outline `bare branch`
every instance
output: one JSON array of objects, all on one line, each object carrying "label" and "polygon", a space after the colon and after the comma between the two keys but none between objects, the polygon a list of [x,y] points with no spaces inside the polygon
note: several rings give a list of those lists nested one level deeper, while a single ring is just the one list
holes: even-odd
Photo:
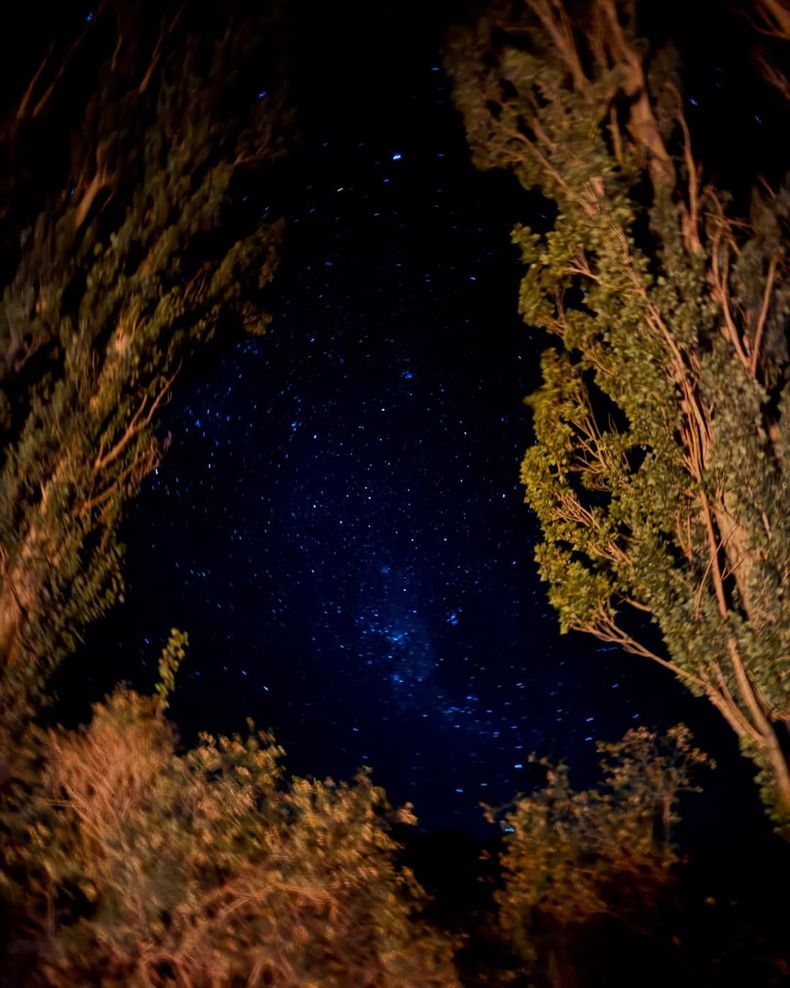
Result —
[{"label": "bare branch", "polygon": [[136,435],[150,424],[156,411],[168,393],[178,373],[178,369],[174,374],[168,378],[152,401],[145,395],[120,438],[106,454],[97,456],[93,466],[94,473],[100,473],[124,452],[127,446]]}]

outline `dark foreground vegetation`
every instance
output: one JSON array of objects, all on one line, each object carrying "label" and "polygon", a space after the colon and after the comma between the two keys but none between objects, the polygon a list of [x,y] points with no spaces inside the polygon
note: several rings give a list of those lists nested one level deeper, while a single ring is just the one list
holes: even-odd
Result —
[{"label": "dark foreground vegetation", "polygon": [[[599,746],[602,776],[594,788],[574,790],[566,767],[534,759],[535,789],[490,814],[494,836],[486,847],[459,835],[411,838],[412,807],[392,808],[367,771],[346,783],[290,777],[274,737],[256,730],[182,747],[166,712],[188,641],[175,630],[161,657],[157,690],[149,697],[122,687],[96,704],[89,724],[77,730],[53,726],[49,683],[88,625],[124,599],[119,532],[124,506],[166,451],[156,418],[184,365],[222,340],[267,328],[266,293],[274,279],[283,225],[268,209],[296,134],[283,59],[283,15],[239,2],[208,14],[190,6],[118,3],[102,3],[79,36],[51,49],[4,114],[0,179],[0,425],[3,447],[0,481],[0,985],[211,986],[779,985],[790,972],[784,951],[788,854],[778,839],[735,860],[700,846],[684,857],[674,841],[681,797],[698,789],[712,763],[680,725],[661,737],[644,728]],[[651,48],[641,37],[633,3],[531,1],[496,4],[448,36],[446,62],[476,165],[509,169],[546,206],[547,225],[513,231],[526,267],[519,306],[526,322],[554,335],[542,359],[543,384],[530,398],[536,439],[523,462],[523,485],[544,533],[537,560],[564,629],[582,630],[663,667],[711,704],[736,734],[777,833],[788,836],[789,613],[787,263],[788,188],[764,178],[745,199],[709,182],[684,116],[681,69],[671,48]],[[761,0],[743,23],[759,37],[754,61],[782,106],[789,97],[777,52],[790,36],[790,19],[780,2]]]}]

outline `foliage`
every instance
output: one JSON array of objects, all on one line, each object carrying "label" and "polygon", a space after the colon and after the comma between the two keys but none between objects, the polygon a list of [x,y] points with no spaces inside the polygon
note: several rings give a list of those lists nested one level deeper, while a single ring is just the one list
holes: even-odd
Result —
[{"label": "foliage", "polygon": [[156,692],[159,696],[161,705],[163,710],[167,708],[169,697],[175,686],[175,676],[186,655],[186,651],[189,641],[187,634],[173,628],[160,658],[159,665],[159,680],[155,688]]},{"label": "foliage", "polygon": [[25,753],[27,768],[5,783],[2,854],[3,892],[13,919],[6,961],[17,965],[18,983],[72,986],[77,984],[126,985],[254,986],[457,986],[449,942],[419,919],[425,896],[409,872],[396,866],[391,824],[415,822],[408,806],[395,813],[364,771],[348,784],[284,778],[280,750],[271,735],[251,729],[247,738],[202,736],[195,750],[179,751],[174,730],[164,717],[162,699],[119,689],[94,709],[91,724],[80,730],[34,730]]},{"label": "foliage", "polygon": [[[264,92],[276,67],[271,51],[271,23],[243,17],[242,4],[228,5],[227,22],[209,31],[196,29],[183,8],[158,7],[155,21],[139,15],[146,6],[119,1],[103,4],[59,65],[47,58],[0,133],[2,160],[12,162],[20,182],[9,184],[2,212],[3,269],[12,271],[0,297],[0,425],[3,455],[0,465],[0,703],[8,710],[40,695],[48,673],[73,647],[81,629],[122,596],[118,526],[124,503],[159,460],[166,445],[155,434],[156,418],[186,357],[218,332],[266,329],[261,293],[273,276],[282,226],[259,209],[239,219],[237,203],[244,183],[272,184],[271,166],[284,154],[288,117],[281,94]],[[161,20],[161,35],[150,40],[141,26]],[[46,147],[49,167],[25,158]],[[90,79],[86,106],[78,98],[86,78]],[[63,114],[75,129],[63,134]]]},{"label": "foliage", "polygon": [[[525,322],[545,328],[555,339],[542,358],[543,384],[529,398],[536,437],[521,466],[527,501],[538,515],[544,539],[535,553],[563,631],[580,629],[666,666],[697,695],[707,696],[737,734],[744,753],[755,761],[764,798],[779,825],[790,821],[790,775],[782,738],[790,716],[790,602],[786,590],[790,561],[786,420],[790,406],[785,328],[790,307],[784,246],[790,212],[790,188],[754,190],[749,221],[728,215],[728,195],[703,183],[683,114],[677,60],[671,50],[652,52],[637,34],[633,2],[589,0],[570,9],[553,0],[530,0],[525,4],[495,3],[472,29],[459,30],[449,41],[446,61],[477,166],[510,168],[526,189],[536,189],[555,209],[547,231],[517,225],[512,236],[527,267],[519,296]],[[655,622],[664,646],[658,645],[646,619]]]},{"label": "foliage", "polygon": [[672,882],[678,857],[670,841],[672,825],[677,822],[677,803],[680,792],[691,789],[691,772],[709,761],[706,755],[691,745],[691,734],[680,724],[661,738],[644,728],[629,731],[621,741],[612,744],[598,743],[603,779],[595,789],[575,792],[571,787],[566,766],[547,766],[545,787],[519,799],[501,821],[506,840],[501,858],[504,881],[497,897],[503,934],[525,966],[558,964],[579,931],[594,918],[608,916],[627,926],[640,926],[654,910],[664,888]]}]

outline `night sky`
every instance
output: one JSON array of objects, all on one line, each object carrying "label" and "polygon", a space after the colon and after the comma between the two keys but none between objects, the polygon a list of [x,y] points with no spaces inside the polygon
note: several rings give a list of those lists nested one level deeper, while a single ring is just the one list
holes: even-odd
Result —
[{"label": "night sky", "polygon": [[[524,193],[511,176],[475,173],[440,63],[441,37],[449,15],[440,5],[418,25],[409,6],[360,12],[352,4],[342,13],[297,16],[292,86],[303,140],[277,184],[239,205],[288,219],[281,265],[271,296],[273,322],[268,336],[236,342],[182,382],[164,416],[163,431],[173,434],[168,454],[131,509],[124,529],[129,587],[126,602],[93,631],[62,677],[62,695],[89,684],[94,699],[121,677],[149,689],[170,626],[188,631],[191,642],[171,710],[186,740],[200,730],[243,731],[246,716],[275,731],[295,772],[344,778],[366,763],[394,802],[413,801],[422,827],[485,832],[479,802],[502,803],[539,780],[526,761],[531,750],[569,760],[579,784],[592,782],[593,738],[614,739],[637,723],[665,727],[683,718],[726,766],[726,780],[711,780],[706,814],[717,815],[717,785],[754,813],[757,802],[733,740],[702,701],[695,701],[665,672],[583,636],[560,637],[533,559],[536,529],[518,484],[518,464],[531,438],[529,414],[521,400],[537,383],[537,360],[546,338],[524,326],[516,312],[520,267],[508,236],[515,222],[546,223],[541,204]],[[721,825],[738,832],[737,814]]]}]

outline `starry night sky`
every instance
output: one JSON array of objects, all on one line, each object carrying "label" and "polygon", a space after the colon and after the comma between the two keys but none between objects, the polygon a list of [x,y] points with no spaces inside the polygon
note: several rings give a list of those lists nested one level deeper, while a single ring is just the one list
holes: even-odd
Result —
[{"label": "starry night sky", "polygon": [[[296,19],[293,87],[303,139],[275,189],[255,190],[241,206],[288,218],[281,268],[270,298],[274,321],[267,337],[239,341],[180,383],[162,426],[173,435],[168,455],[131,508],[124,532],[129,586],[126,603],[94,630],[60,682],[64,697],[88,683],[94,699],[121,677],[150,689],[159,652],[171,625],[189,632],[191,642],[171,710],[187,740],[198,730],[243,731],[245,715],[275,731],[295,772],[345,777],[367,763],[395,802],[413,800],[422,827],[484,831],[479,802],[501,803],[537,781],[526,761],[531,750],[569,760],[580,785],[592,780],[593,738],[613,739],[640,722],[665,727],[683,718],[726,765],[728,799],[734,784],[750,815],[757,803],[727,730],[662,670],[581,636],[560,637],[532,556],[537,532],[518,485],[518,464],[532,436],[523,397],[535,386],[542,337],[523,325],[516,311],[520,267],[508,238],[514,222],[546,223],[542,208],[507,175],[475,173],[440,63],[441,36],[450,13],[440,5],[416,29],[413,8],[383,6],[375,13],[351,5],[334,17],[308,7]],[[716,817],[720,781],[712,781],[707,813]]]}]

